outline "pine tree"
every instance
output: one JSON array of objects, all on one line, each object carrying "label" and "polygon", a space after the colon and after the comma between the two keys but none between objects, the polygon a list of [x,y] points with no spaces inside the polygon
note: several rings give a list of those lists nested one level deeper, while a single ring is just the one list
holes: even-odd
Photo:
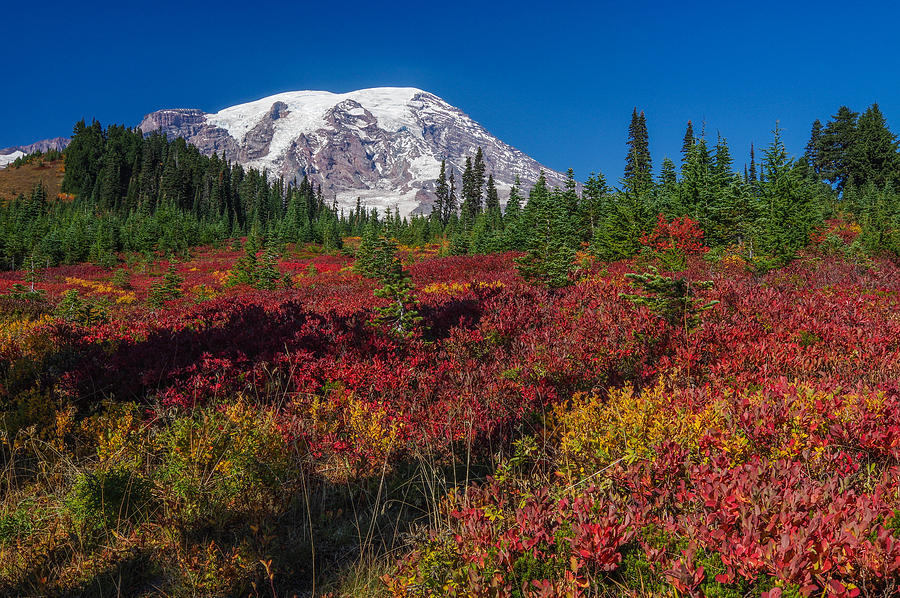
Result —
[{"label": "pine tree", "polygon": [[643,234],[651,231],[655,221],[652,207],[646,196],[626,193],[619,193],[610,200],[608,212],[596,230],[591,245],[593,254],[601,260],[612,261],[633,256],[641,249],[640,240]]},{"label": "pine tree", "polygon": [[755,151],[753,143],[751,143],[750,152],[749,181],[754,187],[758,179],[757,178],[757,168],[755,160]]},{"label": "pine tree", "polygon": [[474,194],[473,199],[479,213],[482,209],[483,197],[482,191],[485,183],[485,174],[486,168],[482,148],[478,146],[473,162],[473,172]]},{"label": "pine tree", "polygon": [[182,277],[178,274],[175,263],[171,263],[161,282],[152,283],[148,297],[148,304],[152,307],[156,308],[160,307],[169,301],[182,297],[184,293],[182,286],[184,281]]},{"label": "pine tree", "polygon": [[878,189],[883,189],[887,184],[900,182],[900,156],[898,156],[898,145],[896,137],[889,129],[886,120],[876,102],[858,117],[856,141],[853,146],[853,170],[850,174],[849,183],[856,187],[861,187],[868,183],[872,184]]},{"label": "pine tree", "polygon": [[688,121],[681,149],[682,159],[682,163],[686,162],[689,153],[695,142],[693,127],[691,119]]},{"label": "pine tree", "polygon": [[451,218],[457,214],[457,201],[455,176],[452,168],[449,177],[449,191],[448,200],[445,206],[444,221],[445,219],[445,226],[449,224]]},{"label": "pine tree", "polygon": [[272,290],[276,288],[279,282],[285,280],[277,266],[278,262],[278,255],[270,245],[264,252],[258,269],[255,275],[255,282],[254,286],[259,289]]},{"label": "pine tree", "polygon": [[485,197],[485,212],[491,215],[499,216],[500,212],[500,206],[498,193],[495,184],[493,174],[490,174],[488,178]]},{"label": "pine tree", "polygon": [[446,169],[446,161],[442,159],[439,177],[436,182],[436,200],[432,212],[433,218],[437,220],[442,226],[446,226],[449,214],[447,208],[450,201],[449,194],[450,196],[449,187],[447,182]]},{"label": "pine tree", "polygon": [[474,186],[475,186],[472,162],[471,157],[466,157],[465,165],[462,177],[462,187],[461,191],[462,195],[461,215],[464,221],[469,222],[474,219],[477,209],[474,203]]},{"label": "pine tree", "polygon": [[602,220],[608,212],[609,190],[603,173],[592,173],[584,184],[581,199],[581,213],[585,231],[589,238],[593,237]]},{"label": "pine tree", "polygon": [[730,151],[727,144],[727,140],[719,135],[717,141],[712,168],[712,173],[715,186],[718,192],[723,191],[730,183],[733,176],[732,165],[733,161],[730,155]]},{"label": "pine tree", "polygon": [[649,149],[649,141],[644,112],[638,113],[636,107],[633,112],[631,123],[629,127],[627,143],[628,148],[623,183],[625,192],[629,194],[642,195],[648,193],[652,187],[652,164]]},{"label": "pine tree", "polygon": [[526,254],[517,260],[519,273],[526,280],[553,288],[563,287],[569,284],[569,274],[573,269],[576,249],[573,243],[574,235],[570,214],[566,208],[567,201],[565,193],[559,190],[550,192],[547,187],[545,177],[542,171],[531,192],[523,216],[528,235],[524,240]]},{"label": "pine tree", "polygon": [[790,260],[798,250],[808,242],[810,231],[821,221],[821,212],[812,189],[807,179],[799,174],[792,160],[788,158],[781,136],[781,132],[776,123],[773,141],[765,153],[764,173],[766,179],[760,183],[761,206],[755,232],[755,250],[771,264],[782,264]]},{"label": "pine tree", "polygon": [[819,148],[820,164],[820,173],[823,179],[835,185],[838,192],[841,193],[853,177],[857,169],[856,160],[857,122],[858,114],[845,106],[841,106],[838,111],[825,126],[821,134],[821,143]]},{"label": "pine tree", "polygon": [[666,156],[662,163],[656,197],[655,211],[663,214],[669,218],[679,216],[683,212],[679,199],[677,175],[674,162]]},{"label": "pine tree", "polygon": [[813,175],[817,178],[821,171],[821,155],[822,135],[823,125],[819,119],[815,119],[812,125],[811,130],[810,138],[806,145],[804,157]]},{"label": "pine tree", "polygon": [[418,307],[412,293],[414,289],[409,273],[404,269],[398,256],[396,243],[381,235],[377,240],[372,263],[372,274],[383,286],[374,291],[374,295],[388,300],[388,304],[377,309],[376,324],[386,325],[391,332],[403,338],[414,335],[422,320],[418,312]]},{"label": "pine tree", "polygon": [[374,265],[375,253],[378,242],[378,227],[376,218],[370,218],[367,222],[363,232],[360,244],[356,254],[356,259],[353,267],[354,271],[363,276],[370,277],[374,275]]},{"label": "pine tree", "polygon": [[682,180],[678,187],[679,193],[679,203],[684,215],[688,215],[698,222],[705,232],[709,226],[710,207],[714,203],[717,187],[714,175],[714,168],[713,159],[708,150],[705,139],[701,139],[691,147],[682,170]]},{"label": "pine tree", "polygon": [[503,216],[504,228],[502,247],[507,250],[514,250],[520,247],[520,224],[522,210],[520,193],[521,183],[518,175],[517,175],[509,193]]},{"label": "pine tree", "polygon": [[705,303],[695,298],[697,290],[712,288],[712,281],[702,281],[694,282],[682,277],[668,277],[659,274],[654,268],[646,274],[629,273],[625,276],[636,283],[648,295],[642,295],[621,293],[620,297],[639,305],[647,307],[649,311],[666,321],[670,326],[688,331],[699,325],[701,313],[713,307],[718,302],[714,301]]}]

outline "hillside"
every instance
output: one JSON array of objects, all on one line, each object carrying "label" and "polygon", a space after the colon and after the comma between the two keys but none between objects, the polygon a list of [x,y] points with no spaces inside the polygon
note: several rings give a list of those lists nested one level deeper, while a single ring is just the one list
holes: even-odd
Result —
[{"label": "hillside", "polygon": [[0,200],[5,201],[14,199],[20,194],[28,195],[38,183],[43,183],[47,190],[47,197],[54,198],[58,196],[64,172],[63,159],[36,164],[27,164],[17,168],[10,166],[0,169]]}]

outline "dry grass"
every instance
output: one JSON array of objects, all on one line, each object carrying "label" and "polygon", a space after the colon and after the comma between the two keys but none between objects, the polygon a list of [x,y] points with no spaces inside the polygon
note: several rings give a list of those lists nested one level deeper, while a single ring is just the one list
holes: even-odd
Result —
[{"label": "dry grass", "polygon": [[38,183],[42,182],[47,189],[47,198],[55,198],[59,196],[61,183],[63,178],[64,168],[62,159],[38,164],[28,164],[15,168],[11,166],[0,169],[0,201],[7,201],[15,199],[20,193],[27,196]]}]

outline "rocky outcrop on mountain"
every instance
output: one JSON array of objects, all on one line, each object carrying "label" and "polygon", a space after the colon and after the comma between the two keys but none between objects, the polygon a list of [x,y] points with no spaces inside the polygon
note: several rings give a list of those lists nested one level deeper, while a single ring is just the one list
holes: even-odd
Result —
[{"label": "rocky outcrop on mountain", "polygon": [[384,210],[398,208],[402,214],[429,212],[434,199],[434,183],[443,159],[460,177],[467,156],[472,156],[481,146],[488,173],[493,173],[503,201],[517,175],[527,189],[543,169],[551,185],[562,185],[565,176],[542,166],[525,154],[494,137],[464,113],[434,95],[415,88],[375,88],[340,94],[318,91],[289,92],[232,107],[210,114],[194,109],[168,109],[148,114],[138,126],[146,133],[159,130],[171,138],[182,137],[205,153],[224,154],[228,160],[269,172],[270,176],[292,181],[306,176],[323,189],[326,197],[350,208],[359,196],[364,204]]},{"label": "rocky outcrop on mountain", "polygon": [[55,138],[42,140],[31,144],[7,147],[0,150],[0,155],[7,155],[19,152],[25,155],[33,153],[38,151],[45,152],[52,150],[61,151],[69,144],[71,138],[65,137],[57,137]]}]

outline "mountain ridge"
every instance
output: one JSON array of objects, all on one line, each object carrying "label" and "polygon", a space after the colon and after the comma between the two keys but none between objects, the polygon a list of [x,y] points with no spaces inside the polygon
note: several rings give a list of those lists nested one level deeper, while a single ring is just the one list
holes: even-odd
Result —
[{"label": "mountain ridge", "polygon": [[493,173],[503,201],[517,174],[525,187],[530,186],[543,170],[550,185],[562,185],[564,175],[545,166],[497,138],[463,112],[430,92],[410,87],[376,87],[344,93],[311,90],[284,92],[210,113],[191,108],[165,109],[148,113],[138,126],[146,134],[159,130],[171,138],[181,136],[207,154],[216,153],[242,165],[268,171],[270,175],[290,181],[307,176],[314,184],[321,185],[327,199],[349,208],[359,199],[370,208],[399,209],[402,214],[428,213],[435,198],[434,187],[442,159],[447,161],[459,180],[466,159],[482,146],[487,173]]}]

